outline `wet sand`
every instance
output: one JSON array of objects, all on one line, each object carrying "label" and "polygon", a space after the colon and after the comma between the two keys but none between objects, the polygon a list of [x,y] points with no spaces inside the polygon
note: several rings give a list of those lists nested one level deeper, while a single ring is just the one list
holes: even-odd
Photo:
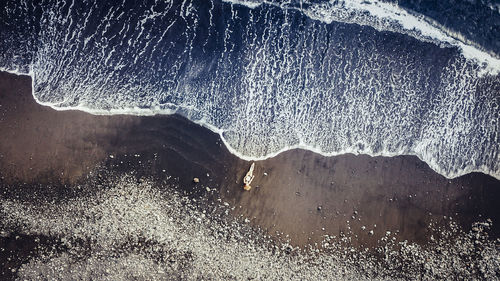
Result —
[{"label": "wet sand", "polygon": [[[398,234],[399,239],[425,244],[429,238],[427,227],[431,221],[441,224],[451,217],[468,230],[472,222],[489,218],[498,223],[499,213],[495,202],[500,194],[499,182],[494,178],[478,173],[471,174],[450,180],[436,173],[416,157],[411,156],[385,157],[372,157],[364,155],[345,155],[334,157],[323,157],[308,151],[294,150],[265,161],[257,162],[257,176],[253,184],[257,186],[252,192],[244,193],[229,185],[223,195],[228,197],[232,203],[243,207],[240,212],[271,231],[284,231],[298,244],[320,241],[324,234],[337,235],[351,231],[354,235],[353,243],[372,247],[387,231]],[[498,237],[498,228],[493,229]],[[268,176],[263,176],[263,172],[267,172]]]},{"label": "wet sand", "polygon": [[[235,157],[224,146],[218,135],[177,115],[163,116],[97,116],[77,111],[59,111],[37,104],[31,95],[31,77],[0,73],[0,176],[5,195],[14,192],[29,194],[34,186],[52,184],[63,186],[84,181],[89,172],[100,166],[123,171],[133,171],[139,175],[150,176],[158,180],[173,183],[193,196],[204,194],[207,187],[217,190],[221,199],[234,207],[233,213],[249,219],[253,225],[277,237],[290,240],[293,245],[302,246],[320,241],[324,235],[337,235],[352,232],[353,245],[372,246],[388,231],[397,234],[398,239],[425,244],[430,238],[426,228],[430,222],[443,223],[451,217],[467,230],[473,222],[490,218],[493,222],[492,237],[500,237],[500,209],[496,202],[500,196],[500,181],[481,173],[473,173],[454,179],[447,179],[432,170],[415,156],[375,157],[348,154],[334,157],[326,157],[307,151],[297,149],[285,152],[271,159],[256,162],[255,177],[249,192],[242,190],[242,180],[251,163]],[[23,185],[23,191],[4,190]],[[193,184],[193,177],[198,177],[201,183]]]}]

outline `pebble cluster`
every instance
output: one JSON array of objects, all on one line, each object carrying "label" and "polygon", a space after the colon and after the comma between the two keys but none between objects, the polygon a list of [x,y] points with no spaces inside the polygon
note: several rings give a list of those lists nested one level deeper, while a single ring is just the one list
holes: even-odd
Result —
[{"label": "pebble cluster", "polygon": [[129,174],[121,175],[111,174],[98,184],[92,179],[86,184],[73,187],[80,195],[56,200],[40,196],[29,201],[16,198],[4,198],[0,200],[1,233],[5,236],[21,233],[25,235],[49,237],[56,241],[57,247],[52,244],[40,245],[41,251],[20,267],[12,269],[21,280],[196,280],[200,279],[229,280],[319,280],[436,279],[468,279],[473,278],[496,279],[500,277],[500,243],[487,237],[487,230],[492,224],[488,221],[476,223],[470,232],[465,233],[451,221],[446,227],[429,226],[436,234],[430,245],[422,246],[407,242],[396,242],[394,234],[388,233],[375,249],[361,249],[350,246],[349,235],[338,237],[325,236],[325,240],[318,248],[298,249],[283,241],[277,241],[258,229],[252,228],[242,219],[232,217],[229,212],[230,206],[216,200],[188,198],[172,186],[165,186],[151,180],[138,178]]}]

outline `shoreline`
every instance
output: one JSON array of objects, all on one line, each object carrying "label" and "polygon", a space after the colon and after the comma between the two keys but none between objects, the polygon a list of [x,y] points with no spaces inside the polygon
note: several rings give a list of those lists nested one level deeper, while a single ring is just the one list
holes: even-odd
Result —
[{"label": "shoreline", "polygon": [[[424,162],[435,172],[448,179],[455,179],[473,173],[480,173],[494,178],[500,181],[500,174],[496,174],[487,167],[483,170],[475,169],[465,170],[460,173],[452,173],[448,175],[441,172],[439,166],[432,161],[427,161],[420,153],[395,153],[389,152],[371,153],[363,151],[362,152],[352,149],[347,149],[342,151],[327,153],[322,151],[321,149],[302,144],[294,145],[283,148],[275,152],[258,157],[252,157],[243,155],[231,146],[223,136],[224,131],[211,124],[201,120],[192,121],[187,117],[177,113],[178,109],[149,109],[133,108],[102,110],[93,110],[83,107],[57,107],[51,104],[40,102],[34,94],[33,87],[34,80],[32,73],[24,73],[12,72],[0,69],[0,72],[3,72],[20,76],[26,76],[31,78],[31,94],[36,103],[42,106],[48,107],[56,111],[78,111],[97,116],[112,116],[121,115],[141,117],[162,116],[169,116],[173,115],[182,117],[193,123],[209,130],[213,133],[218,135],[228,151],[233,155],[244,161],[261,161],[273,158],[289,151],[298,150],[303,150],[310,151],[324,157],[333,157],[351,154],[355,156],[384,157],[413,156],[417,157],[420,161]],[[179,107],[172,104],[172,107]]]},{"label": "shoreline", "polygon": [[[347,154],[329,157],[325,157],[308,150],[297,149],[286,151],[266,160],[245,161],[232,154],[222,141],[219,135],[178,115],[133,116],[129,115],[101,116],[78,111],[59,111],[37,104],[32,96],[30,77],[0,73],[0,205],[14,198],[20,202],[28,204],[31,197],[56,203],[58,198],[70,198],[75,188],[82,184],[93,185],[87,179],[100,176],[93,173],[98,169],[124,174],[133,173],[139,183],[142,178],[151,178],[160,186],[169,186],[195,200],[207,195],[212,202],[227,205],[229,216],[247,221],[249,225],[277,240],[288,240],[292,247],[307,248],[318,248],[326,236],[334,237],[349,236],[349,245],[360,249],[367,248],[374,249],[389,232],[397,242],[407,241],[426,248],[433,243],[430,225],[447,225],[452,219],[461,231],[467,232],[473,228],[473,223],[491,219],[490,239],[500,238],[500,210],[496,201],[500,196],[500,181],[491,176],[480,173],[471,173],[450,180],[434,171],[416,156],[400,156],[390,157]],[[255,162],[255,177],[250,191],[244,191],[242,180],[252,162]],[[0,247],[12,238],[0,236]],[[192,182],[195,177],[199,178],[199,183]]]},{"label": "shoreline", "polygon": [[[223,143],[219,135],[178,115],[133,116],[129,115],[100,116],[78,111],[58,111],[38,104],[31,97],[32,89],[26,83],[29,77],[16,75],[17,96],[7,95],[1,100],[3,115],[4,130],[0,129],[3,138],[0,142],[0,161],[3,167],[0,172],[6,183],[20,182],[49,184],[54,183],[75,184],[97,166],[113,167],[123,162],[133,170],[144,170],[143,174],[161,177],[167,172],[174,178],[178,178],[178,185],[183,189],[193,188],[192,178],[199,177],[202,184],[211,184],[210,188],[219,190],[222,198],[238,208],[234,214],[257,218],[254,224],[270,231],[286,232],[301,245],[307,244],[313,231],[314,241],[319,240],[325,225],[331,225],[325,231],[338,233],[346,230],[349,219],[354,212],[371,214],[367,220],[380,227],[386,224],[390,231],[428,223],[429,219],[444,216],[453,216],[458,211],[472,214],[463,225],[468,225],[479,215],[497,217],[494,198],[500,195],[500,182],[491,176],[479,173],[472,173],[453,179],[448,179],[434,171],[416,156],[400,156],[390,157],[347,154],[329,157],[320,155],[308,150],[296,149],[280,153],[275,157],[259,161],[246,161],[233,155]],[[249,192],[242,192],[242,179],[251,162],[256,162],[255,187]],[[413,240],[420,236],[408,231],[401,239]],[[298,232],[293,229],[294,221],[300,221],[306,226]],[[12,76],[2,74],[2,86],[12,82]],[[302,204],[300,208],[286,205],[287,201]],[[410,213],[413,218],[409,220],[404,217],[410,215],[400,211],[402,207]],[[499,195],[483,198],[483,192]],[[388,214],[378,216],[379,210],[386,210]],[[390,214],[393,218],[384,223],[385,217]],[[477,196],[475,200],[466,200],[467,196]],[[450,199],[460,207],[455,207],[448,203]],[[495,225],[495,233],[500,233],[500,228]],[[433,197],[429,198],[429,194],[436,194],[438,201]],[[329,216],[333,221],[323,222]],[[392,199],[401,202],[394,205]],[[321,204],[322,211],[316,211]],[[148,168],[140,168],[147,163]]]}]

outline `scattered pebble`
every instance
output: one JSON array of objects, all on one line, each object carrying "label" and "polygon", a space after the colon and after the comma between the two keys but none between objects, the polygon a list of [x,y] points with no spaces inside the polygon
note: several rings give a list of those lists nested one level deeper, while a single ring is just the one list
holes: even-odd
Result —
[{"label": "scattered pebble", "polygon": [[[313,255],[295,250],[287,244],[259,244],[260,239],[269,239],[239,221],[225,222],[225,217],[215,216],[210,210],[198,210],[194,199],[185,198],[164,186],[160,193],[146,181],[125,178],[106,184],[90,197],[80,197],[74,200],[64,200],[60,203],[46,202],[36,203],[0,200],[0,215],[4,221],[20,226],[22,232],[58,237],[69,249],[55,255],[32,257],[16,271],[20,280],[47,279],[56,275],[61,279],[98,279],[104,276],[111,280],[123,280],[127,276],[142,280],[158,280],[170,275],[173,279],[197,279],[203,274],[217,280],[231,276],[238,280],[264,279],[331,280],[364,280],[374,276],[384,277],[397,275],[405,279],[445,279],[451,275],[460,279],[474,279],[495,280],[497,272],[499,251],[494,242],[487,239],[473,240],[485,234],[483,229],[491,226],[491,221],[475,224],[471,234],[461,234],[458,240],[442,241],[437,238],[435,243],[441,249],[417,247],[413,243],[397,244],[392,238],[380,248],[382,256],[390,257],[383,266],[366,261],[373,257],[366,251],[345,244],[357,236],[347,231],[346,235],[314,244]],[[322,245],[327,250],[326,254],[317,248]],[[222,200],[216,199],[214,204],[222,204]],[[374,230],[369,230],[368,235],[374,235]],[[73,243],[79,238],[84,243]],[[166,262],[158,263],[158,257]],[[445,222],[452,223],[452,217]],[[476,268],[482,271],[472,271]],[[224,210],[230,209],[220,206]]]}]

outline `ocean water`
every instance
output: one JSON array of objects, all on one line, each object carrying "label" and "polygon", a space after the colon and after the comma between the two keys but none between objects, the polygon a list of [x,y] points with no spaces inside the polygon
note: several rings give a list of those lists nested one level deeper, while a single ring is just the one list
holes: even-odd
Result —
[{"label": "ocean water", "polygon": [[500,179],[500,15],[498,2],[492,1],[440,1],[434,4],[420,1],[269,1],[249,0],[99,1],[95,0],[23,1],[3,1],[0,13],[0,69],[33,76],[33,95],[38,102],[59,110],[78,109],[97,114],[127,113],[141,115],[178,113],[219,133],[231,152],[245,159],[262,159],[292,148],[303,148],[327,155],[346,153],[361,153],[373,155],[416,155],[445,177],[454,177],[473,171],[481,171]]}]

